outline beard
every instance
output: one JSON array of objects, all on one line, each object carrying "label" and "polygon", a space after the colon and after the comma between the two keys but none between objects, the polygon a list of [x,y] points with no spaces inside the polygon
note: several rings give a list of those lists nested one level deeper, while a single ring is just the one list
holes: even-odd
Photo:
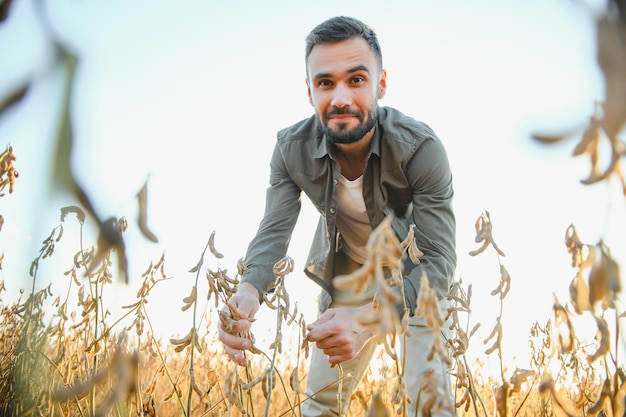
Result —
[{"label": "beard", "polygon": [[[329,139],[332,144],[350,144],[358,141],[377,124],[377,106],[375,105],[368,109],[367,118],[365,119],[364,113],[359,110],[355,110],[339,108],[333,109],[325,113],[321,119],[321,124],[320,131]],[[329,117],[338,114],[351,114],[355,116],[359,119],[360,123],[356,126],[350,129],[343,123],[339,125],[337,130],[330,129],[326,123]]]}]

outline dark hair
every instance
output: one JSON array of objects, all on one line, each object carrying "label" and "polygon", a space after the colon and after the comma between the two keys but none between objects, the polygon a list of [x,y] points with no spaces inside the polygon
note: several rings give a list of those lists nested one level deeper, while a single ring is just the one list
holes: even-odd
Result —
[{"label": "dark hair", "polygon": [[366,41],[375,55],[378,63],[379,70],[382,70],[382,54],[376,33],[368,26],[362,22],[354,18],[342,16],[338,16],[329,19],[320,24],[313,29],[306,38],[305,55],[305,64],[308,64],[309,55],[314,47],[326,43],[334,43],[360,37]]}]

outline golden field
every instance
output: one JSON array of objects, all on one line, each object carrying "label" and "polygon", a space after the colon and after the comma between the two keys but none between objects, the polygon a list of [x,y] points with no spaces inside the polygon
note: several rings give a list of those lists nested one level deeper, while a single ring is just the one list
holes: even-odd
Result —
[{"label": "golden field", "polygon": [[[286,257],[274,267],[276,281],[273,293],[266,296],[266,304],[276,312],[277,330],[270,348],[250,353],[251,365],[243,370],[228,361],[215,334],[218,319],[228,326],[230,317],[218,314],[237,285],[243,266],[232,277],[221,269],[211,270],[210,259],[221,258],[212,233],[197,264],[189,272],[196,277],[188,296],[179,301],[181,310],[193,312],[186,335],[164,341],[154,335],[151,319],[146,310],[153,289],[165,280],[176,279],[168,276],[165,255],[153,262],[145,271],[134,302],[124,307],[115,322],[111,319],[105,290],[114,282],[112,249],[100,252],[95,245],[81,244],[65,274],[67,293],[54,294],[49,287],[39,291],[24,292],[23,300],[2,306],[1,324],[0,409],[2,415],[29,416],[239,416],[299,416],[299,405],[307,399],[303,392],[308,352],[304,318],[291,303],[283,279],[293,271],[292,259]],[[434,329],[451,324],[455,337],[434,343],[431,355],[440,355],[451,364],[457,403],[442,403],[435,390],[423,389],[418,407],[426,416],[440,408],[455,408],[460,416],[624,416],[626,377],[619,356],[619,315],[614,306],[621,284],[619,265],[613,260],[607,247],[582,244],[573,226],[566,230],[566,246],[579,272],[571,284],[571,300],[566,307],[555,300],[551,320],[543,326],[536,322],[529,335],[532,358],[529,369],[508,369],[502,361],[500,316],[488,339],[483,359],[499,361],[500,374],[485,374],[480,360],[470,360],[466,354],[478,325],[472,322],[472,289],[457,281],[447,297],[453,306],[442,312],[425,279],[419,297],[420,313]],[[393,301],[382,296],[378,300],[378,315],[367,319],[367,324],[386,332],[399,331],[395,341],[389,336],[381,339],[378,370],[369,370],[342,416],[407,416],[402,373],[405,359],[397,351],[403,337],[410,337],[401,323],[390,329],[387,318]],[[382,260],[398,262],[406,255],[418,263],[420,253],[410,235],[400,243],[384,222],[370,238],[371,267],[339,279],[339,285],[361,285],[374,282],[381,294],[391,294],[385,286],[400,285],[402,280],[377,282],[373,272],[382,265]],[[41,262],[54,255],[55,246],[63,239],[63,223],[71,221],[86,222],[84,211],[77,207],[62,208],[62,221],[44,242],[30,270],[34,284]],[[476,220],[476,256],[494,249],[499,263],[504,254],[493,239],[490,214],[484,211]],[[573,323],[576,315],[592,315],[597,323],[598,339],[592,343],[578,341]],[[499,285],[490,294],[504,304],[512,281],[504,264],[500,263]],[[288,329],[296,337],[283,338]]]}]

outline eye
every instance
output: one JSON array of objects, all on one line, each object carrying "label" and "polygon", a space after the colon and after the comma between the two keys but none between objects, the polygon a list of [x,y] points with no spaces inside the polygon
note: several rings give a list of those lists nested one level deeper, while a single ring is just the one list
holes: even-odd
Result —
[{"label": "eye", "polygon": [[356,76],[351,79],[352,84],[361,84],[365,82],[365,78],[361,76]]},{"label": "eye", "polygon": [[318,87],[328,87],[332,86],[332,82],[330,80],[326,79],[322,79],[318,81],[317,84]]}]

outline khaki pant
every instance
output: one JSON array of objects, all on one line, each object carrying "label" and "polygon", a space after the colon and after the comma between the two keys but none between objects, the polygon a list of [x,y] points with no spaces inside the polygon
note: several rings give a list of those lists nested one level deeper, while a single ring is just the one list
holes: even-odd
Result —
[{"label": "khaki pant", "polygon": [[[448,366],[437,357],[430,361],[426,360],[433,340],[433,331],[424,325],[423,319],[412,317],[409,324],[409,331],[411,336],[407,338],[405,378],[410,399],[408,416],[422,416],[416,410],[418,396],[424,384],[426,374],[432,371],[440,396],[448,396],[450,406],[454,403]],[[305,395],[312,396],[302,404],[302,414],[306,417],[329,417],[338,415],[339,366],[331,367],[325,354],[313,345]],[[343,373],[342,388],[342,410],[345,417],[350,398],[363,376],[377,347],[377,340],[370,339],[356,357],[341,364]],[[372,294],[357,297],[351,292],[337,292],[331,305],[329,294],[323,290],[320,299],[320,315],[329,307],[339,307],[358,306],[370,301]],[[335,276],[353,271],[361,265],[338,253],[335,270]],[[430,414],[434,417],[447,417],[455,415],[448,406],[446,409]],[[426,382],[431,383],[432,378]]]}]

